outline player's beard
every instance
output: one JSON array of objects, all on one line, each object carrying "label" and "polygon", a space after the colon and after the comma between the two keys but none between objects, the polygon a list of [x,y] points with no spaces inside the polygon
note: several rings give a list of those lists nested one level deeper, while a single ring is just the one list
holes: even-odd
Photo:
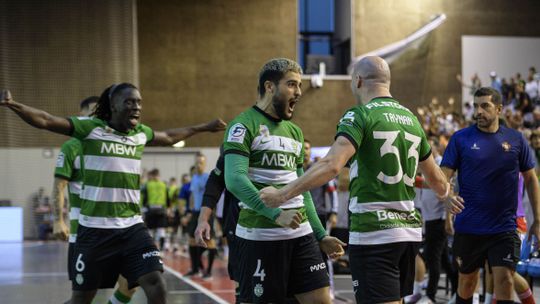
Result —
[{"label": "player's beard", "polygon": [[289,116],[288,111],[288,109],[289,103],[287,99],[283,98],[281,94],[278,92],[279,93],[272,97],[272,104],[276,113],[276,114],[280,119],[285,120],[291,120],[293,116],[293,112],[291,112]]}]

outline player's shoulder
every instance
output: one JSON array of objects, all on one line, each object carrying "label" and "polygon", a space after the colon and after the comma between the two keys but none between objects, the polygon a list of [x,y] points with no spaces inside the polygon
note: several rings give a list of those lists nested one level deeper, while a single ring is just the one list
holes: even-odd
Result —
[{"label": "player's shoulder", "polygon": [[258,119],[258,114],[256,110],[252,107],[250,107],[232,119],[228,125],[228,128],[238,127],[242,126],[249,129],[253,127],[256,123]]},{"label": "player's shoulder", "polygon": [[63,143],[61,147],[61,151],[65,152],[63,153],[71,152],[76,153],[81,150],[82,150],[82,144],[80,140],[72,137],[73,138],[71,138]]}]

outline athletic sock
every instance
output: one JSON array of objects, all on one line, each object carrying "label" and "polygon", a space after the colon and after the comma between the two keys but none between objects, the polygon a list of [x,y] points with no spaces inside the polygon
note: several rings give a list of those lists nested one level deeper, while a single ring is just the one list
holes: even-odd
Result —
[{"label": "athletic sock", "polygon": [[413,287],[413,295],[420,294],[422,290],[422,281],[415,281]]},{"label": "athletic sock", "polygon": [[198,254],[199,250],[199,248],[195,246],[189,246],[189,253],[191,261],[192,268],[192,272],[196,273],[199,269],[200,257]]},{"label": "athletic sock", "polygon": [[210,275],[211,273],[214,260],[217,253],[217,249],[213,248],[214,249],[209,249],[208,256],[208,264],[207,268],[206,273]]},{"label": "athletic sock", "polygon": [[473,297],[472,297],[468,299],[464,299],[459,296],[459,294],[457,294],[456,297],[456,304],[472,304],[473,302]]},{"label": "athletic sock", "polygon": [[159,238],[160,251],[164,251],[165,238],[164,237],[160,237],[162,238]]},{"label": "athletic sock", "polygon": [[524,292],[520,294],[518,294],[518,296],[522,304],[535,304],[535,302],[531,289],[529,288]]},{"label": "athletic sock", "polygon": [[484,303],[489,304],[491,304],[493,299],[493,294],[491,293],[487,293],[485,294]]},{"label": "athletic sock", "polygon": [[123,294],[118,290],[116,290],[109,300],[108,303],[109,304],[122,304],[129,303],[131,299],[131,298]]}]

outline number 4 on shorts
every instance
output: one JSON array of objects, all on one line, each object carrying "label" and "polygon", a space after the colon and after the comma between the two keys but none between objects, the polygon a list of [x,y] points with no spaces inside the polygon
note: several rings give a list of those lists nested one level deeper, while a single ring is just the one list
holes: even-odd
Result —
[{"label": "number 4 on shorts", "polygon": [[261,282],[264,281],[264,277],[266,276],[264,269],[261,268],[261,264],[262,264],[260,259],[258,259],[257,262],[257,267],[255,273],[252,275],[255,277],[260,277]]}]

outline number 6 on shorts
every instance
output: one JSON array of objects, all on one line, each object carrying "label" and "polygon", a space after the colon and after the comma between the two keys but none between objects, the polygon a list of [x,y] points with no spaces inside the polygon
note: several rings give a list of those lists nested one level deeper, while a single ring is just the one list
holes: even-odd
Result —
[{"label": "number 6 on shorts", "polygon": [[81,252],[78,256],[76,263],[76,268],[77,272],[83,272],[85,268],[85,264],[82,260],[83,255]]}]

